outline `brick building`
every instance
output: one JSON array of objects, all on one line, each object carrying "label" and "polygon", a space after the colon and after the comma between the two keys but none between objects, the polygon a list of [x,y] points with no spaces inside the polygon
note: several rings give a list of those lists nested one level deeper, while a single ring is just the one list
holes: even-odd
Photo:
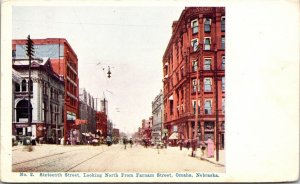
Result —
[{"label": "brick building", "polygon": [[[78,129],[78,126],[75,125],[75,121],[78,117],[79,111],[79,96],[78,98],[79,90],[78,67],[78,60],[76,54],[66,39],[62,38],[48,38],[44,39],[32,39],[34,46],[34,58],[50,57],[51,65],[53,69],[59,76],[63,77],[65,82],[64,87],[64,114],[63,118],[64,126],[64,140],[66,141],[70,136],[70,129]],[[13,59],[21,59],[26,58],[26,39],[20,40],[12,40],[12,50]]]},{"label": "brick building", "polygon": [[184,9],[180,16],[178,21],[174,21],[172,27],[172,35],[164,54],[163,59],[163,73],[164,77],[163,81],[164,91],[164,126],[168,131],[168,136],[177,139],[182,139],[186,142],[189,140],[197,141],[198,145],[202,141],[206,141],[210,136],[217,144],[217,131],[219,132],[218,137],[219,148],[224,148],[225,102],[225,7],[189,7]]},{"label": "brick building", "polygon": [[97,132],[100,132],[100,137],[101,141],[105,140],[108,134],[108,124],[107,126],[108,121],[107,116],[105,112],[97,111],[96,114],[96,126]]}]

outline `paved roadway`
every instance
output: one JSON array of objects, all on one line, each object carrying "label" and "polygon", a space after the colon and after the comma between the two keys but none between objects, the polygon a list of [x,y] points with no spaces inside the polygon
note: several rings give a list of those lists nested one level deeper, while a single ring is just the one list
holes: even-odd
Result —
[{"label": "paved roadway", "polygon": [[145,148],[139,145],[135,145],[131,148],[127,146],[125,150],[123,145],[118,144],[109,147],[105,145],[97,146],[72,146],[50,145],[35,146],[32,152],[25,151],[24,146],[18,146],[13,148],[13,171],[20,172],[200,172],[225,172],[225,167],[221,166],[196,158],[188,156],[191,150],[184,149],[181,151],[177,148],[170,148],[158,150],[154,148]]}]

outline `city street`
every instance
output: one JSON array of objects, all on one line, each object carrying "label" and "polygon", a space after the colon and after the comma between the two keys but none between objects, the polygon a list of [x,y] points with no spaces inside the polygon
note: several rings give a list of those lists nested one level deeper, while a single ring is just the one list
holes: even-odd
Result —
[{"label": "city street", "polygon": [[104,145],[98,146],[73,146],[51,145],[41,145],[35,146],[33,151],[29,152],[22,146],[13,147],[13,171],[16,172],[200,172],[225,172],[225,167],[197,158],[189,156],[191,150],[184,148],[181,152],[178,147],[169,147],[166,149],[157,149],[153,147],[145,148],[139,145],[134,145],[131,149],[128,144],[126,149],[124,149],[124,145],[120,144],[109,146]]}]

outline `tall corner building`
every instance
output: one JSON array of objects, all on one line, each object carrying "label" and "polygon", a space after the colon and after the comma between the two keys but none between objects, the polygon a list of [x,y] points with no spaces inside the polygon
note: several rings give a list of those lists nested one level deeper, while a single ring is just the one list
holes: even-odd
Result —
[{"label": "tall corner building", "polygon": [[164,108],[164,128],[168,130],[168,137],[176,137],[171,135],[176,134],[177,140],[183,140],[186,142],[196,140],[198,144],[203,141],[207,141],[208,137],[214,140],[215,145],[218,144],[220,149],[224,149],[225,135],[225,45],[225,7],[187,7],[182,12],[178,20],[173,22],[172,27],[172,35],[164,54],[162,62],[163,66]]},{"label": "tall corner building", "polygon": [[[65,141],[70,137],[71,129],[79,129],[75,124],[75,119],[79,117],[79,89],[78,66],[78,59],[76,54],[66,39],[62,38],[47,38],[45,39],[32,39],[34,46],[34,58],[49,57],[50,59],[51,65],[55,73],[61,77],[63,77],[65,82],[64,85],[64,108],[63,112],[64,132],[64,139]],[[26,58],[26,46],[27,40],[25,39],[12,40],[13,59]]]}]

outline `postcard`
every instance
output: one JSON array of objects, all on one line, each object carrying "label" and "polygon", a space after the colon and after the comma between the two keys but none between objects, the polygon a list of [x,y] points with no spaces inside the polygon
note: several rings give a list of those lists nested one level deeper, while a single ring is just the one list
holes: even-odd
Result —
[{"label": "postcard", "polygon": [[12,1],[1,2],[1,181],[6,182],[156,182],[296,182],[299,178],[299,2],[286,0],[278,2],[261,1],[209,1],[84,1]]}]

